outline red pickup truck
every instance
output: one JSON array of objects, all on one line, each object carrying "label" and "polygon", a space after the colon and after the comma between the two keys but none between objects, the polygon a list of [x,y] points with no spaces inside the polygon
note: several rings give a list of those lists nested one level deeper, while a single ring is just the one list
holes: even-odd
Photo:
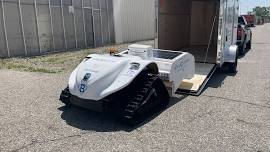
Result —
[{"label": "red pickup truck", "polygon": [[242,15],[246,20],[249,26],[250,26],[254,27],[256,22],[256,16],[254,15]]},{"label": "red pickup truck", "polygon": [[251,49],[252,37],[252,32],[250,28],[250,24],[249,26],[244,16],[240,16],[239,18],[238,16],[238,21],[237,38],[237,43],[239,51],[239,55],[244,55],[246,53],[247,49]]}]

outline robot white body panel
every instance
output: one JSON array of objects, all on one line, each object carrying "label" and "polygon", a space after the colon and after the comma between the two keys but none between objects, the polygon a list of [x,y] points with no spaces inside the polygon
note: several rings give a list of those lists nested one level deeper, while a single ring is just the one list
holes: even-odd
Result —
[{"label": "robot white body panel", "polygon": [[88,99],[97,101],[102,99],[109,95],[118,91],[129,85],[144,68],[154,62],[145,60],[144,60],[139,57],[126,55],[127,56],[119,56],[103,55],[93,54],[88,56],[88,59],[85,59],[72,73],[69,80],[69,89],[71,94],[83,99]]}]

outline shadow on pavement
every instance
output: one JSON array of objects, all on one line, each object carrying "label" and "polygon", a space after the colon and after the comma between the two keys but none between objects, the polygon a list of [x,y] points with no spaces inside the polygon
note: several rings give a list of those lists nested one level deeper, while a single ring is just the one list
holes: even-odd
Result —
[{"label": "shadow on pavement", "polygon": [[67,124],[74,127],[84,130],[95,131],[99,132],[103,132],[120,131],[125,129],[123,125],[119,124],[116,123],[116,119],[113,116],[106,113],[102,113],[96,112],[86,109],[74,106],[70,107],[63,106],[58,109],[64,113],[61,114],[61,118],[66,121]]},{"label": "shadow on pavement", "polygon": [[136,124],[134,125],[128,125],[123,122],[122,122],[115,116],[109,113],[104,113],[96,112],[78,107],[73,106],[71,107],[67,107],[63,106],[58,109],[64,113],[61,114],[61,118],[66,121],[67,124],[69,125],[83,130],[101,132],[114,132],[121,131],[132,132],[132,131],[145,125],[153,120],[157,117],[167,109],[173,106],[187,97],[188,96],[183,96],[180,98],[173,98],[171,99],[169,104],[166,108],[162,107],[155,109],[152,111],[146,114],[138,120]]},{"label": "shadow on pavement", "polygon": [[214,73],[211,78],[207,84],[204,88],[202,92],[202,93],[209,88],[217,88],[221,87],[224,82],[224,80],[228,77],[233,77],[237,75],[237,71],[236,73],[228,73],[228,72],[218,68]]}]

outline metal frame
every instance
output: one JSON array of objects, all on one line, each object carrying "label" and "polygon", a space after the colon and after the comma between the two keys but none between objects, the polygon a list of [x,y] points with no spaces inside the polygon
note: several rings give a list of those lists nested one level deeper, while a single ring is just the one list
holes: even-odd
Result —
[{"label": "metal frame", "polygon": [[53,24],[52,13],[51,0],[48,0],[49,7],[48,5],[49,9],[50,20],[51,32],[52,37],[53,47],[54,51],[56,51],[55,41],[54,34],[54,29]]},{"label": "metal frame", "polygon": [[19,13],[21,25],[22,34],[23,38],[23,41],[25,52],[26,57],[28,55],[26,41],[25,36],[24,25],[22,16],[21,1],[21,0],[18,1],[19,7]]},{"label": "metal frame", "polygon": [[93,44],[95,48],[96,46],[95,40],[96,38],[95,28],[94,21],[94,11],[93,4],[93,0],[90,0],[90,1],[92,8],[91,7],[92,15],[92,22],[93,36]]},{"label": "metal frame", "polygon": [[84,0],[80,1],[82,2],[82,13],[83,17],[82,15],[83,21],[84,31],[85,45],[86,49],[88,47],[87,40],[86,31],[85,18],[84,7],[83,3],[84,5]]},{"label": "metal frame", "polygon": [[[102,16],[102,10],[100,0],[97,2],[99,2],[99,6],[100,20],[100,25],[101,39],[101,45],[105,44],[104,43],[103,36],[103,29],[102,31],[103,27]],[[92,5],[92,7],[93,7],[93,6]]]},{"label": "metal frame", "polygon": [[110,24],[109,10],[108,0],[106,0],[106,9],[108,24],[108,28],[109,40],[108,38],[110,44],[111,42],[111,37]]},{"label": "metal frame", "polygon": [[65,49],[68,50],[66,36],[65,22],[64,15],[64,11],[63,13],[64,8],[63,4],[63,0],[61,0],[61,6],[60,7],[61,9],[62,23],[64,33],[64,37]]},{"label": "metal frame", "polygon": [[156,20],[155,18],[156,22],[155,20],[156,24],[155,22],[156,26],[155,28],[156,32],[156,36],[154,37],[156,37],[154,41],[154,47],[157,48],[159,47],[159,42],[158,44],[159,40],[159,6],[160,8],[159,3],[160,3],[159,0],[155,0],[155,16]]},{"label": "metal frame", "polygon": [[74,0],[72,0],[72,4],[74,12],[73,13],[73,23],[74,29],[75,43],[75,48],[78,48],[78,43],[77,35],[77,31],[76,27],[77,29],[76,24],[76,20],[75,11],[74,4]]},{"label": "metal frame", "polygon": [[6,45],[8,56],[9,57],[11,57],[9,45],[7,34],[6,23],[5,17],[4,4],[3,0],[1,0],[2,8],[3,23],[4,28],[4,32]]},{"label": "metal frame", "polygon": [[36,20],[37,30],[37,35],[38,41],[39,51],[41,55],[41,47],[39,35],[39,25],[38,27],[39,23],[37,15],[37,4],[36,0],[34,0],[34,8]]}]

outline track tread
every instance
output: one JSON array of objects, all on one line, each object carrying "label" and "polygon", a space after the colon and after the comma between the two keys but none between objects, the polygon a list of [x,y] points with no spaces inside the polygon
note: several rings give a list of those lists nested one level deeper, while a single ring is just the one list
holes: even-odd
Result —
[{"label": "track tread", "polygon": [[[132,121],[136,116],[138,111],[140,110],[145,111],[149,111],[155,105],[145,105],[148,104],[152,104],[144,101],[148,98],[148,97],[151,91],[154,89],[153,86],[154,83],[159,80],[159,77],[156,75],[151,74],[147,74],[144,78],[143,76],[143,82],[141,79],[140,82],[141,86],[140,84],[137,91],[136,89],[135,92],[136,94],[130,100],[127,105],[124,109],[122,114],[122,118],[126,119],[128,121]],[[158,98],[157,93],[155,93],[151,95],[151,98],[154,94]],[[145,109],[142,108],[144,107]]]},{"label": "track tread", "polygon": [[66,106],[70,106],[71,105],[70,100],[71,95],[69,89],[69,87],[66,87],[62,92],[60,96],[60,99],[59,100],[63,102]]}]

